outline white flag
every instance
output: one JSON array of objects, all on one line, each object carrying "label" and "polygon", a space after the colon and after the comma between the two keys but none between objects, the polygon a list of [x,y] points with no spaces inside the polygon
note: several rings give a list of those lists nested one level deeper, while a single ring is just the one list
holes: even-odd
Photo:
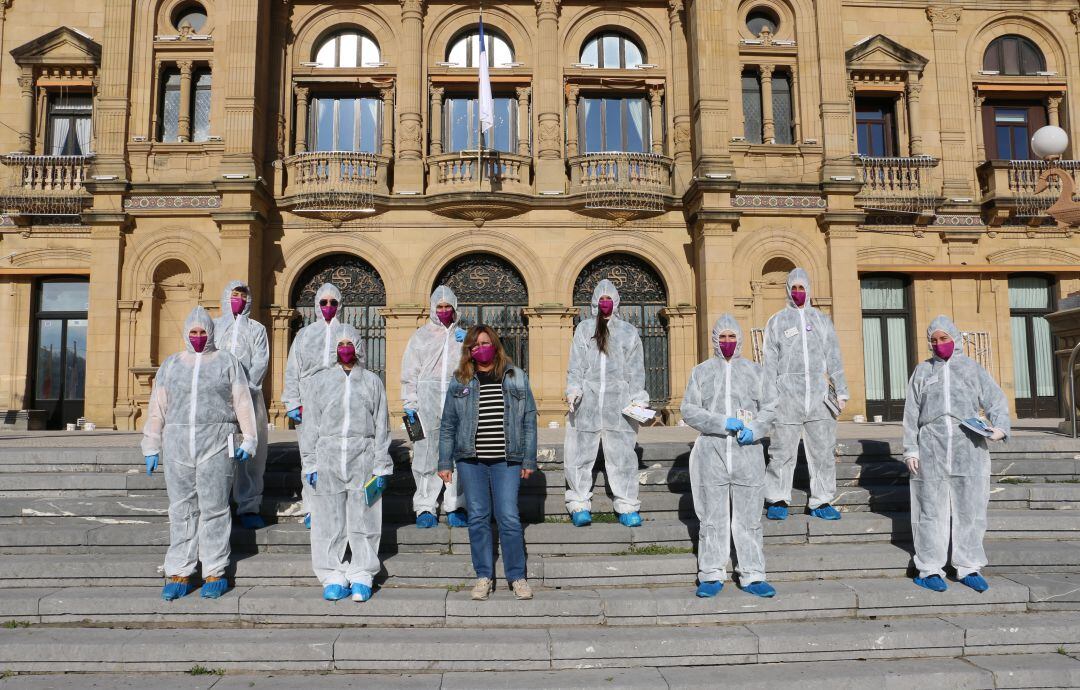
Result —
[{"label": "white flag", "polygon": [[478,107],[479,127],[482,132],[486,132],[494,127],[494,108],[488,63],[488,56],[481,12],[479,27],[479,88]]}]

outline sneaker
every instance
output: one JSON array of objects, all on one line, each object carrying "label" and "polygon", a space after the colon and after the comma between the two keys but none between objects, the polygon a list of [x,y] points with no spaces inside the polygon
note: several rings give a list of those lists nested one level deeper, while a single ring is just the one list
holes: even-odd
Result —
[{"label": "sneaker", "polygon": [[935,592],[943,592],[947,590],[947,585],[943,578],[936,574],[925,578],[919,577],[915,577],[913,581],[916,585]]},{"label": "sneaker", "polygon": [[511,586],[517,600],[531,600],[533,597],[533,593],[526,579],[520,579],[513,582]]},{"label": "sneaker", "polygon": [[590,525],[592,521],[591,512],[586,510],[573,512],[571,516],[573,525],[577,527],[581,527]]},{"label": "sneaker", "polygon": [[833,521],[841,519],[841,513],[832,506],[828,504],[824,504],[817,508],[810,510],[810,515],[821,519]]},{"label": "sneaker", "polygon": [[786,520],[788,516],[788,506],[784,503],[774,503],[776,504],[771,504],[767,507],[766,516],[768,520],[780,520],[778,521]]},{"label": "sneaker", "polygon": [[697,589],[696,596],[700,598],[709,598],[717,596],[723,588],[723,581],[707,581],[700,583]]},{"label": "sneaker", "polygon": [[201,595],[203,598],[214,599],[218,598],[224,594],[228,588],[228,582],[225,578],[219,577],[206,577],[201,590]]},{"label": "sneaker", "polygon": [[466,511],[463,509],[458,509],[447,514],[447,522],[450,527],[468,527],[468,519]]},{"label": "sneaker", "polygon": [[342,586],[335,584],[324,586],[323,594],[323,598],[328,601],[337,601],[342,599],[349,595],[349,590]]},{"label": "sneaker", "polygon": [[266,524],[264,520],[259,514],[253,513],[247,513],[237,516],[243,529],[254,530],[266,528]]},{"label": "sneaker", "polygon": [[961,583],[980,593],[987,591],[990,588],[988,582],[982,577],[980,573],[976,572],[959,579]]},{"label": "sneaker", "polygon": [[423,529],[435,527],[438,523],[438,518],[433,513],[424,511],[416,517],[416,526]]},{"label": "sneaker", "polygon": [[489,578],[479,578],[472,589],[471,596],[472,600],[481,601],[487,600],[494,589],[494,582]]},{"label": "sneaker", "polygon": [[768,583],[764,581],[755,581],[743,587],[743,591],[756,596],[764,598],[770,598],[776,595],[776,590]]},{"label": "sneaker", "polygon": [[628,513],[619,513],[619,522],[626,527],[638,527],[643,523],[640,514],[636,511]]},{"label": "sneaker", "polygon": [[372,597],[372,590],[370,586],[359,583],[352,583],[351,586],[352,600],[356,602],[366,602]]},{"label": "sneaker", "polygon": [[191,589],[190,578],[178,576],[174,576],[169,578],[162,591],[162,599],[166,601],[172,601],[185,596],[190,593]]}]

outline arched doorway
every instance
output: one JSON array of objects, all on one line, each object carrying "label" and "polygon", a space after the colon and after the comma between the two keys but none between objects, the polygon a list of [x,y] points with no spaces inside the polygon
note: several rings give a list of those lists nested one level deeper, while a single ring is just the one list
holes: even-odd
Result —
[{"label": "arched doorway", "polygon": [[[614,253],[596,258],[583,268],[575,281],[573,292],[574,305],[578,307],[590,307],[593,291],[599,281],[606,278],[617,287],[620,297],[619,316],[636,326],[640,331],[644,353],[646,376],[646,388],[650,396],[650,405],[655,409],[661,409],[669,401],[669,352],[667,324],[661,313],[667,303],[666,289],[658,273],[646,262],[630,254]],[[584,308],[575,319],[575,326],[588,311]]]},{"label": "arched doorway", "polygon": [[292,324],[293,336],[302,327],[315,321],[319,316],[315,302],[317,289],[324,283],[333,283],[342,292],[342,302],[338,314],[339,320],[357,328],[365,344],[367,356],[367,367],[385,380],[386,358],[385,323],[379,309],[386,305],[386,290],[382,279],[377,270],[361,258],[346,254],[333,254],[316,260],[302,272],[292,291],[291,304],[297,313]]},{"label": "arched doorway", "polygon": [[524,280],[518,271],[508,262],[494,255],[481,253],[462,256],[448,264],[439,274],[432,288],[444,284],[451,288],[457,297],[459,318],[465,327],[484,322],[495,329],[505,349],[516,364],[528,371],[528,329],[523,310],[528,304],[528,293]]}]

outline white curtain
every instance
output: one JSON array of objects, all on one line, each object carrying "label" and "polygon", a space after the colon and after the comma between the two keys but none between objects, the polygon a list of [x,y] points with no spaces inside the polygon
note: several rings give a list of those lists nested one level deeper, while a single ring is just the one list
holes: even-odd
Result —
[{"label": "white curtain", "polygon": [[1029,359],[1025,317],[1010,317],[1011,336],[1014,364],[1015,394],[1017,398],[1031,398],[1031,383],[1028,365]]},{"label": "white curtain", "polygon": [[75,127],[79,150],[79,155],[87,155],[91,153],[92,118],[88,116],[75,118]]},{"label": "white curtain", "polygon": [[363,152],[378,153],[381,136],[378,125],[379,121],[379,111],[380,101],[375,98],[362,98],[361,103],[360,150]]},{"label": "white curtain", "polygon": [[71,117],[55,117],[52,122],[52,140],[51,155],[56,156],[63,155],[66,142],[67,142],[71,124]]},{"label": "white curtain", "polygon": [[[579,153],[589,153],[594,151],[603,150],[602,141],[598,148],[590,139],[589,122],[590,111],[594,106],[594,100],[590,98],[579,98],[578,106],[580,113],[580,121],[582,124],[579,128]],[[578,123],[569,123],[568,126],[578,126]],[[600,140],[599,135],[596,139]]]},{"label": "white curtain", "polygon": [[883,342],[879,318],[863,318],[864,363],[866,398],[874,401],[885,399],[884,382]]},{"label": "white curtain", "polygon": [[1032,322],[1034,345],[1035,375],[1036,379],[1035,386],[1037,396],[1055,396],[1055,383],[1053,373],[1053,359],[1052,336],[1048,321],[1041,317],[1033,317]]},{"label": "white curtain", "polygon": [[889,362],[889,398],[893,400],[900,400],[906,398],[906,388],[909,374],[908,369],[907,334],[906,319],[899,317],[889,317],[886,322],[888,336]]},{"label": "white curtain", "polygon": [[[628,99],[628,108],[633,128],[640,142],[639,151],[646,151],[647,147],[646,136],[644,127],[645,105],[645,99]],[[634,151],[633,144],[628,143],[628,148]]]},{"label": "white curtain", "polygon": [[1018,276],[1009,279],[1009,305],[1011,309],[1049,309],[1050,291],[1048,281],[1043,278],[1032,276]]},{"label": "white curtain", "polygon": [[902,280],[894,278],[866,278],[861,281],[861,289],[862,309],[867,310],[900,310],[904,308],[904,289]]}]

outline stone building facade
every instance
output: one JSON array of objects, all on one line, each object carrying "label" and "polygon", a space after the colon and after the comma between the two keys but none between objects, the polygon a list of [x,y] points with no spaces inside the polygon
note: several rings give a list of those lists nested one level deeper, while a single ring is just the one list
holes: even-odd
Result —
[{"label": "stone building facade", "polygon": [[[419,0],[350,3],[289,0],[0,0],[0,152],[0,323],[0,410],[42,410],[53,427],[83,416],[100,427],[139,428],[156,366],[180,345],[180,324],[193,304],[217,311],[221,287],[232,278],[255,286],[255,313],[269,329],[273,360],[264,389],[276,422],[288,343],[295,328],[313,316],[312,289],[326,278],[344,287],[347,319],[360,326],[394,404],[404,343],[426,316],[427,295],[438,281],[456,287],[468,318],[494,322],[531,375],[544,422],[561,419],[563,382],[575,317],[597,279],[611,276],[624,290],[624,314],[644,332],[650,392],[674,422],[691,366],[708,355],[709,326],[725,310],[739,317],[753,349],[769,315],[784,304],[784,275],[795,265],[810,270],[813,298],[835,321],[854,398],[846,413],[897,418],[908,371],[925,352],[921,333],[934,314],[951,313],[968,336],[965,347],[991,369],[1022,416],[1057,416],[1060,385],[1042,315],[1080,285],[1080,239],[1046,219],[1047,195],[1033,192],[1041,168],[1026,142],[1038,125],[1058,124],[1078,138],[1069,98],[1080,86],[1080,11],[1073,2],[1008,0],[991,5],[851,0],[676,0],[628,3],[535,0],[484,6],[486,51],[478,50],[479,5]],[[476,133],[477,64],[483,54],[491,66],[497,125],[481,140]]]}]

